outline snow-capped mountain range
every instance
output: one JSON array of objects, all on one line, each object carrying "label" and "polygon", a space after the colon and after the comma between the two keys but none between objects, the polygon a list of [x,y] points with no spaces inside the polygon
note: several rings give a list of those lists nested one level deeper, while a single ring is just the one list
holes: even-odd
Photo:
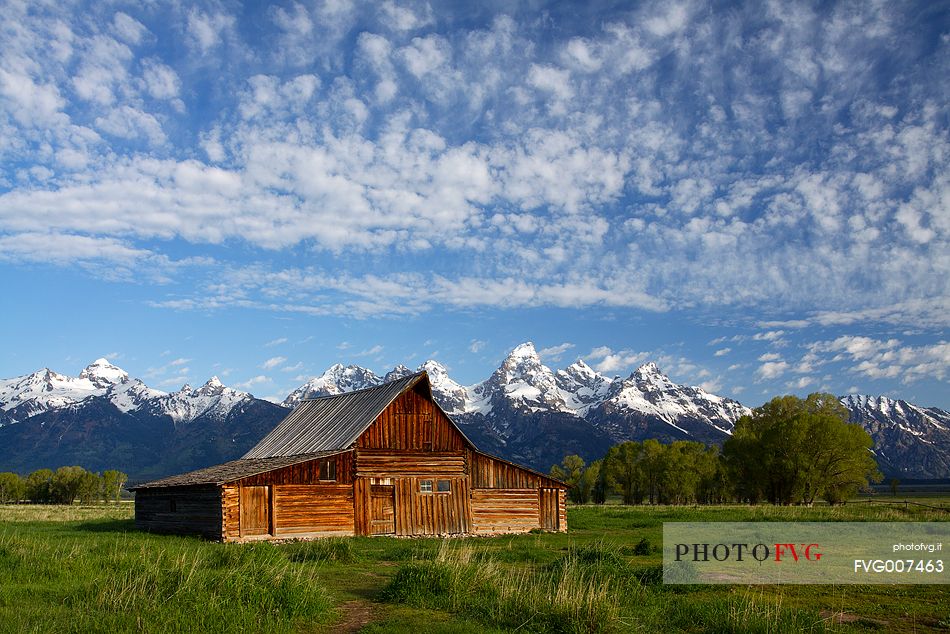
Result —
[{"label": "snow-capped mountain range", "polygon": [[76,405],[93,398],[103,398],[114,405],[122,413],[145,411],[153,415],[167,415],[176,423],[187,423],[201,416],[225,417],[237,404],[254,398],[249,394],[225,386],[214,376],[197,389],[185,384],[178,392],[167,393],[151,388],[101,357],[83,369],[77,378],[60,374],[46,368],[25,376],[0,381],[0,409],[4,410],[9,418],[8,424],[52,410]]},{"label": "snow-capped mountain range", "polygon": [[[466,387],[453,380],[444,365],[430,359],[415,369],[427,371],[435,399],[477,445],[489,451],[546,470],[567,453],[579,453],[587,459],[598,458],[615,442],[656,438],[666,441],[689,439],[718,444],[727,438],[740,417],[752,412],[740,402],[672,381],[653,362],[642,365],[627,378],[603,376],[581,360],[555,371],[544,365],[531,342],[518,345],[486,380]],[[97,359],[74,378],[45,369],[24,376],[0,381],[0,470],[6,432],[28,421],[55,422],[73,429],[73,421],[85,422],[108,411],[118,420],[134,419],[139,426],[150,420],[163,420],[180,443],[215,443],[214,456],[240,455],[238,443],[256,443],[255,434],[265,434],[272,419],[278,420],[301,400],[372,387],[414,372],[402,364],[381,376],[361,366],[336,364],[293,391],[279,406],[254,398],[251,394],[229,388],[213,377],[198,389],[187,385],[172,393],[154,390],[105,359]],[[950,413],[887,398],[850,395],[841,399],[854,421],[863,424],[875,440],[875,451],[885,473],[917,477],[950,477]],[[37,441],[20,439],[17,446],[34,446]],[[205,466],[198,457],[186,466]]]},{"label": "snow-capped mountain range", "polygon": [[[634,411],[654,416],[672,425],[685,418],[701,420],[728,434],[740,416],[750,413],[750,409],[733,400],[711,394],[697,387],[688,387],[675,384],[653,363],[643,365],[627,378],[609,378],[596,372],[581,359],[556,372],[543,364],[532,343],[528,342],[516,347],[486,381],[470,386],[463,386],[451,379],[446,368],[437,361],[428,360],[417,369],[428,373],[434,397],[449,415],[480,414],[487,417],[499,410],[531,414],[542,412],[559,412],[584,418],[596,407],[607,405],[614,411]],[[376,386],[412,373],[402,364],[382,377],[365,368],[336,364],[291,393],[282,403],[291,408],[303,399],[329,395]]]}]

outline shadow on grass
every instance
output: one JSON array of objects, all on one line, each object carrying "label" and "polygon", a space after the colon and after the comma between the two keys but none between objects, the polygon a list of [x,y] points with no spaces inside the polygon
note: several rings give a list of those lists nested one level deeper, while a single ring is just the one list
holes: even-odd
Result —
[{"label": "shadow on grass", "polygon": [[137,532],[134,519],[126,519],[122,520],[107,520],[87,521],[77,524],[75,529],[82,532],[105,533],[118,533]]}]

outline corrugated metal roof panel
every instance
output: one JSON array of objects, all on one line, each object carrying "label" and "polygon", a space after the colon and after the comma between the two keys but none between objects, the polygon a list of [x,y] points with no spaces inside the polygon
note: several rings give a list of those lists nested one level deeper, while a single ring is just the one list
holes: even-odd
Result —
[{"label": "corrugated metal roof panel", "polygon": [[347,449],[400,394],[428,377],[422,372],[375,387],[341,394],[302,401],[275,429],[244,455],[245,459],[296,455],[306,453]]}]

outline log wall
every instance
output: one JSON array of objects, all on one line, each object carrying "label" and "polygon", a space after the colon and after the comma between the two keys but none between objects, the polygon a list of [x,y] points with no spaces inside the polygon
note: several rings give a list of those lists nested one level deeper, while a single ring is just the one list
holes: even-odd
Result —
[{"label": "log wall", "polygon": [[273,538],[313,537],[339,535],[353,535],[355,526],[353,486],[348,484],[286,484],[271,486],[269,495],[271,532],[263,535],[245,534],[241,527],[241,487],[230,485],[223,487],[221,501],[223,512],[223,532],[226,541],[239,541],[257,537]]},{"label": "log wall", "polygon": [[534,488],[514,489],[480,489],[472,488],[471,495],[472,533],[480,534],[527,532],[541,527],[539,490]]},{"label": "log wall", "polygon": [[465,475],[465,455],[461,452],[396,451],[373,449],[360,449],[356,451],[355,472],[358,477],[386,477],[414,475],[419,476],[438,476]]},{"label": "log wall", "polygon": [[221,493],[219,487],[213,485],[156,489],[141,489],[135,492],[135,524],[138,529],[160,533],[183,534],[198,534],[211,539],[220,540],[222,536],[222,510]]},{"label": "log wall", "polygon": [[279,485],[274,487],[276,516],[274,520],[277,537],[286,537],[306,535],[354,535],[354,510],[352,485]]},{"label": "log wall", "polygon": [[470,475],[473,488],[492,488],[507,489],[548,487],[564,489],[565,485],[553,479],[533,472],[512,463],[474,451],[467,451],[467,460],[470,466]]}]

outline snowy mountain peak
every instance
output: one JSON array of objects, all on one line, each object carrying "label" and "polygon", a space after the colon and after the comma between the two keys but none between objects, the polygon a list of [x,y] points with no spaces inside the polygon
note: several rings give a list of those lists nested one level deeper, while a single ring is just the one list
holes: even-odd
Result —
[{"label": "snowy mountain peak", "polygon": [[573,412],[566,402],[558,386],[554,373],[546,366],[542,364],[533,343],[526,342],[513,349],[488,380],[473,387],[467,409],[487,414],[501,404],[522,412],[535,412],[545,410]]},{"label": "snowy mountain peak", "polygon": [[399,364],[395,367],[383,377],[383,382],[388,382],[402,378],[413,374],[412,370],[403,364]]},{"label": "snowy mountain peak", "polygon": [[323,396],[332,395],[380,385],[384,380],[368,369],[353,365],[344,366],[338,363],[330,366],[321,376],[313,378],[293,392],[284,400],[283,405],[290,407],[296,406],[301,400]]},{"label": "snowy mountain peak", "polygon": [[529,341],[530,342],[525,342],[515,347],[508,355],[508,359],[528,358],[540,360],[538,354],[533,343]]},{"label": "snowy mountain peak", "polygon": [[195,394],[203,396],[217,396],[227,392],[233,392],[237,393],[237,391],[227,387],[221,382],[217,376],[213,376],[204,384],[201,387],[194,391]]},{"label": "snowy mountain peak", "polygon": [[425,371],[428,376],[434,399],[450,415],[460,414],[466,412],[466,405],[469,400],[468,390],[450,378],[446,367],[437,361],[433,360],[427,360],[419,367],[419,371]]},{"label": "snowy mountain peak", "polygon": [[99,358],[84,368],[79,375],[79,379],[84,379],[89,381],[98,388],[107,389],[109,386],[125,382],[129,379],[128,373],[114,365],[104,358]]},{"label": "snowy mountain peak", "polygon": [[585,417],[590,409],[603,401],[609,393],[613,380],[598,373],[589,366],[583,360],[579,359],[563,370],[558,370],[555,376],[556,382],[568,406],[577,411],[578,415]]},{"label": "snowy mountain peak", "polygon": [[752,413],[750,409],[733,400],[708,393],[701,388],[675,384],[661,371],[655,363],[651,362],[641,366],[627,379],[614,381],[610,388],[610,394],[603,404],[605,411],[638,416],[651,416],[659,419],[689,436],[690,434],[683,425],[699,423],[711,426],[726,434],[730,433],[739,417]]}]

